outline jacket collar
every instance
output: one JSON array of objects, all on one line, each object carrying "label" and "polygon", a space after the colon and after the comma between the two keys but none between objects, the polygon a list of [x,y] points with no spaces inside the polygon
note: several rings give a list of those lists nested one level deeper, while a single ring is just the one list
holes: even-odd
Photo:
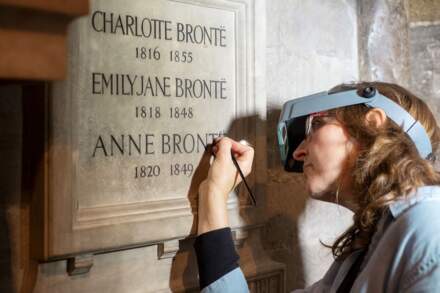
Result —
[{"label": "jacket collar", "polygon": [[408,194],[408,196],[390,204],[389,207],[391,213],[394,218],[396,218],[405,211],[414,205],[420,202],[425,201],[433,201],[435,200],[440,201],[440,186],[423,186],[418,188],[412,193]]}]

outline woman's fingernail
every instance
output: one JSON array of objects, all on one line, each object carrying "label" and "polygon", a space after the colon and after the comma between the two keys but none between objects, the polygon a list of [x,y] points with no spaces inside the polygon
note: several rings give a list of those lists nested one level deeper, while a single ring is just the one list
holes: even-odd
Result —
[{"label": "woman's fingernail", "polygon": [[252,147],[252,145],[247,141],[243,139],[239,141],[240,144]]}]

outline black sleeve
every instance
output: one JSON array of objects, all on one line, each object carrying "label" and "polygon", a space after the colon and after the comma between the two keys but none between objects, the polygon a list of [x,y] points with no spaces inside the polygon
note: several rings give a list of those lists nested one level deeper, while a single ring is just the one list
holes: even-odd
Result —
[{"label": "black sleeve", "polygon": [[204,288],[223,276],[224,275],[238,267],[238,261],[239,257],[235,250],[230,227],[227,227],[207,232],[198,236],[195,241],[194,245],[198,264],[200,289]]}]

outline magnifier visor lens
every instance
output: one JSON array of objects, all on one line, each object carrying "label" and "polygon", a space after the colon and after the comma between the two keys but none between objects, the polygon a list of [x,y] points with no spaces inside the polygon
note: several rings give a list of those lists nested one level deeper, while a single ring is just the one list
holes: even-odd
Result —
[{"label": "magnifier visor lens", "polygon": [[278,141],[280,153],[282,161],[286,161],[289,146],[288,139],[287,124],[285,123],[283,123],[278,126]]},{"label": "magnifier visor lens", "polygon": [[293,158],[293,152],[299,145],[305,137],[305,124],[307,116],[302,116],[278,124],[278,141],[281,159],[286,171],[293,172],[302,172],[302,162],[296,161]]}]

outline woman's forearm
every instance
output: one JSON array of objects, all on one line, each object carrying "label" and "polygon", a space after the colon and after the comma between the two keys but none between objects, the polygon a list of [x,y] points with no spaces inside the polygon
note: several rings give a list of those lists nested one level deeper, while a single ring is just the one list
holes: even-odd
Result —
[{"label": "woman's forearm", "polygon": [[198,223],[197,236],[207,232],[218,229],[223,228],[228,226],[228,217],[226,203],[227,199],[227,195],[211,186],[205,181],[201,184],[199,189],[198,210]]}]

